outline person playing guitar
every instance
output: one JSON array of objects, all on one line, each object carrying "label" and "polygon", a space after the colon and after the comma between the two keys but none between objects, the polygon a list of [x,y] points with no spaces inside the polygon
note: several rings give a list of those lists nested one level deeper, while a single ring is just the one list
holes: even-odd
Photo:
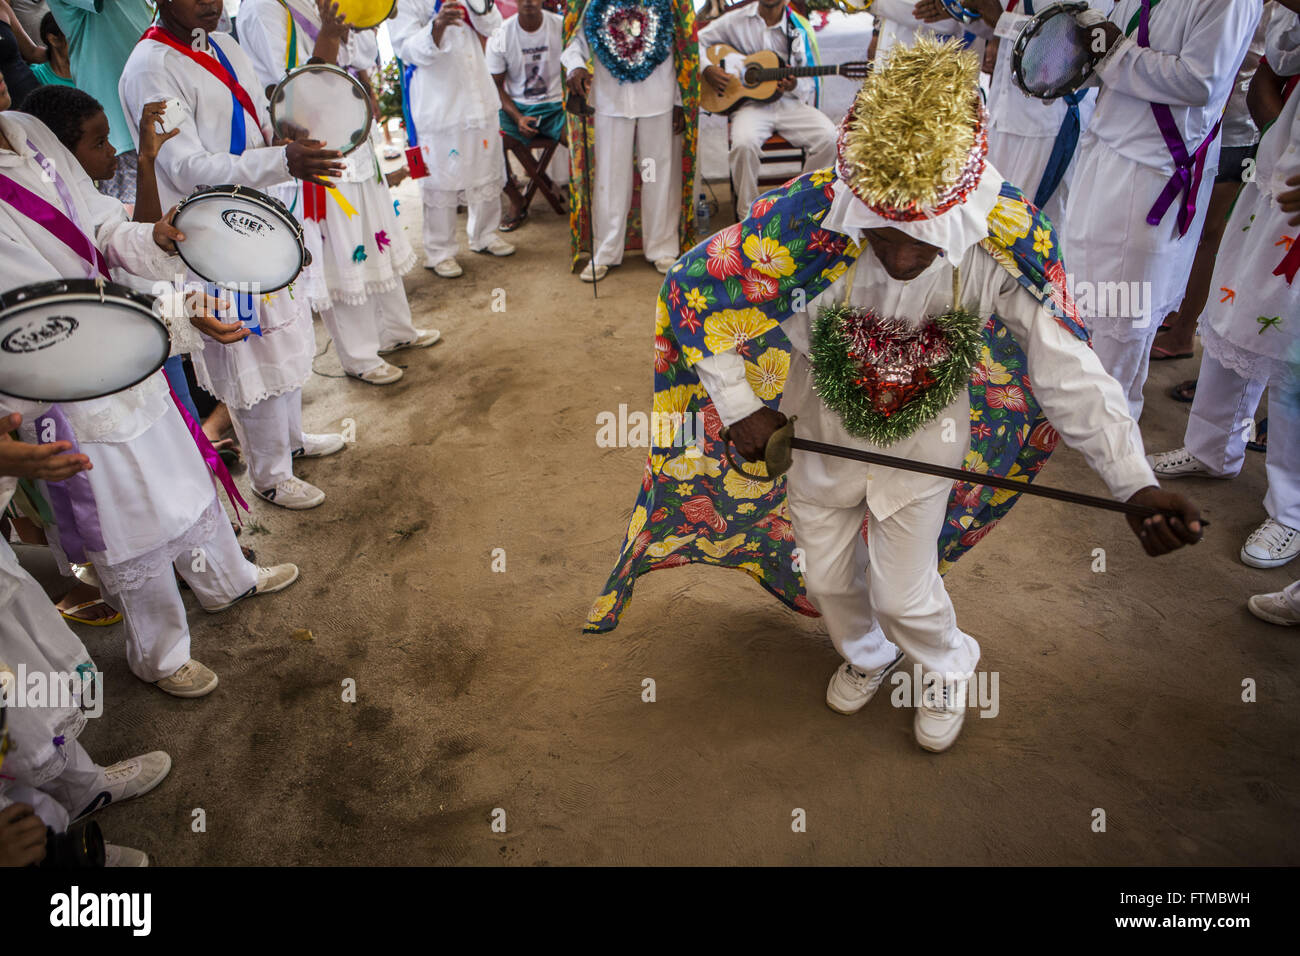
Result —
[{"label": "person playing guitar", "polygon": [[[835,128],[829,119],[808,101],[813,82],[790,77],[780,81],[783,95],[767,104],[749,100],[732,114],[729,158],[738,208],[744,214],[759,194],[758,179],[761,148],[774,132],[807,151],[804,172],[829,166],[835,157]],[[792,66],[806,66],[805,35],[787,9],[787,0],[760,0],[729,12],[699,31],[700,50],[723,43],[746,55],[772,49]],[[724,93],[738,66],[711,64],[706,56],[700,56],[704,81],[720,93]]]}]

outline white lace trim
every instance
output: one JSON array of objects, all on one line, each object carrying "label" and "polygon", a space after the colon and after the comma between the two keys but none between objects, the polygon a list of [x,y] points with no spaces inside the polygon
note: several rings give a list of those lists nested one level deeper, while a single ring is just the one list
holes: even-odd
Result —
[{"label": "white lace trim", "polygon": [[403,277],[414,269],[419,262],[420,256],[408,246],[408,255],[402,260],[394,265],[392,274],[385,279],[360,283],[351,281],[342,289],[324,289],[324,294],[311,296],[311,306],[317,312],[332,308],[335,303],[347,305],[362,305],[372,296],[386,293],[396,289],[403,284]]},{"label": "white lace trim", "polygon": [[171,344],[170,356],[189,354],[203,347],[201,334],[193,325],[185,313],[184,294],[178,291],[160,299],[161,307],[161,318],[167,328]]},{"label": "white lace trim", "polygon": [[[128,441],[140,434],[164,416],[171,401],[166,380],[161,373],[155,373],[141,383],[126,390],[103,398],[61,405],[79,442]],[[124,432],[122,427],[129,422],[132,426]]]},{"label": "white lace trim", "polygon": [[104,563],[102,553],[89,553],[103,588],[108,593],[116,594],[139,589],[153,579],[165,573],[170,573],[174,560],[183,553],[206,544],[214,538],[223,523],[230,522],[214,493],[212,501],[189,528],[166,544],[141,555],[113,565]]},{"label": "white lace trim", "polygon": [[498,194],[504,187],[504,174],[499,182],[493,182],[456,190],[429,190],[424,193],[424,203],[431,208],[454,208],[462,203],[469,204],[489,200]]},{"label": "white lace trim", "polygon": [[1247,379],[1267,378],[1271,382],[1281,382],[1292,387],[1300,386],[1300,372],[1283,357],[1260,353],[1243,347],[1218,333],[1206,322],[1201,322],[1198,330],[1205,350],[1224,367]]}]

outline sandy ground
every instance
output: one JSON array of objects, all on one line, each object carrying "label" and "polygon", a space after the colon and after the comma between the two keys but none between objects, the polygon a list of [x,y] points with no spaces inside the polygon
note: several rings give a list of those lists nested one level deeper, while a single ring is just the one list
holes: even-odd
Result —
[{"label": "sandy ground", "polygon": [[[194,654],[221,675],[219,691],[199,701],[172,700],[128,673],[119,628],[80,630],[107,678],[108,710],[82,737],[102,762],[161,747],[176,759],[171,776],[152,794],[100,814],[110,841],[145,848],[158,864],[1298,864],[1300,632],[1259,623],[1244,607],[1248,594],[1282,588],[1299,570],[1253,571],[1236,554],[1263,516],[1264,460],[1253,452],[1239,480],[1185,482],[1214,524],[1202,546],[1157,562],[1146,559],[1120,517],[1028,499],[947,578],[963,627],[983,643],[981,668],[999,674],[1000,710],[993,720],[970,716],[956,749],[936,758],[913,744],[910,709],[894,708],[884,693],[853,719],[827,710],[823,689],[838,660],[818,622],[785,610],[740,573],[696,566],[646,576],[618,631],[596,638],[578,632],[618,553],[644,463],[644,450],[596,447],[597,413],[650,406],[652,303],[661,279],[644,260],[630,260],[601,285],[599,300],[567,270],[567,226],[538,200],[512,260],[464,254],[465,278],[446,282],[420,268],[406,282],[420,324],[440,328],[445,340],[432,350],[399,355],[407,377],[382,390],[343,378],[331,347],[305,390],[307,427],[318,432],[354,420],[357,442],[340,455],[299,467],[330,496],[319,510],[295,514],[258,502],[242,538],[265,560],[298,562],[303,578],[286,593],[249,601],[220,616],[193,612]],[[1143,431],[1152,450],[1180,443],[1188,408],[1162,397],[1166,386],[1197,371],[1186,361],[1156,366]],[[1074,452],[1058,451],[1043,480],[1101,494],[1102,485]],[[398,190],[410,235],[418,238],[419,194],[409,181]],[[1258,703],[1242,702],[1243,680],[1257,683]],[[644,678],[656,681],[657,702],[642,702]],[[1106,573],[1092,571],[1095,548],[1106,549]],[[1106,811],[1106,833],[1093,832],[1094,808]],[[356,681],[356,704],[342,701],[344,680]],[[495,548],[505,549],[505,573],[491,570]],[[806,832],[792,832],[794,810],[806,812]],[[491,311],[496,289],[505,290],[505,312]],[[496,809],[505,811],[505,833],[490,826]]]}]

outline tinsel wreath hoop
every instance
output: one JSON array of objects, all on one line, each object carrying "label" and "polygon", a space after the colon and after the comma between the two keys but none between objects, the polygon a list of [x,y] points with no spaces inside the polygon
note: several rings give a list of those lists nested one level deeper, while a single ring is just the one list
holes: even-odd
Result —
[{"label": "tinsel wreath hoop", "polygon": [[584,31],[593,54],[620,83],[644,81],[665,59],[672,55],[675,25],[675,17],[671,0],[590,0],[584,19]]},{"label": "tinsel wreath hoop", "polygon": [[934,419],[969,383],[970,375],[980,355],[984,318],[960,306],[960,274],[954,269],[954,304],[949,311],[919,326],[897,319],[880,318],[875,312],[842,306],[824,308],[814,323],[810,356],[814,389],[824,403],[839,415],[847,432],[881,447],[890,446]]}]

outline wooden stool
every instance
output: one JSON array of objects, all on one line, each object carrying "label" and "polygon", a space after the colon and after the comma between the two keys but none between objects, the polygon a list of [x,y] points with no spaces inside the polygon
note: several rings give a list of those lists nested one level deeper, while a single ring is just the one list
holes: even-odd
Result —
[{"label": "wooden stool", "polygon": [[[558,186],[548,176],[546,170],[560,144],[557,140],[537,135],[529,143],[524,143],[502,131],[507,177],[505,192],[514,203],[517,216],[525,216],[537,191],[541,192],[556,213],[563,216],[566,212],[566,204]],[[522,192],[512,173],[509,158],[513,154],[525,171],[526,185]]]}]

